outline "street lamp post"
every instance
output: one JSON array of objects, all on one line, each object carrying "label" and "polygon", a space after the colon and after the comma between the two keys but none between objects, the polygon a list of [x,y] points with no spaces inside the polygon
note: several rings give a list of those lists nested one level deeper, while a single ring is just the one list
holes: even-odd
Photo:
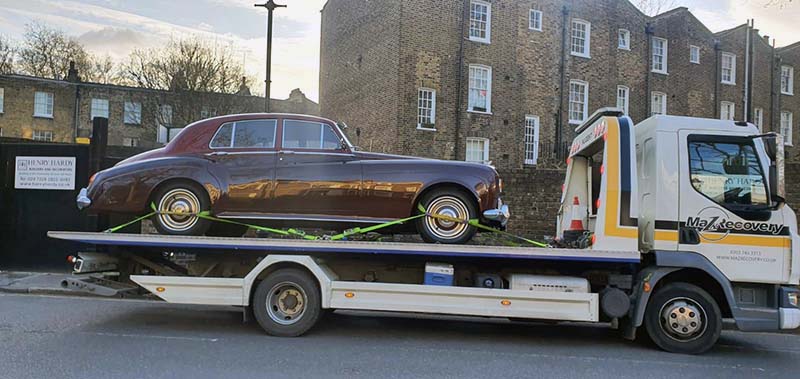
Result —
[{"label": "street lamp post", "polygon": [[265,112],[270,113],[270,100],[271,78],[271,59],[272,37],[273,12],[276,8],[285,7],[287,5],[280,5],[275,3],[274,0],[270,0],[263,4],[254,4],[255,7],[263,7],[268,10],[267,31],[267,42],[266,65],[265,94]]}]

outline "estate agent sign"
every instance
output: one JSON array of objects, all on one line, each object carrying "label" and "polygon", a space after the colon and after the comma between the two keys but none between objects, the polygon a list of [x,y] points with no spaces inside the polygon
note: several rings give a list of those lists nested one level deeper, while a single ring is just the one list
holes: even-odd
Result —
[{"label": "estate agent sign", "polygon": [[76,157],[30,157],[18,156],[16,159],[15,182],[15,189],[33,189],[56,190],[75,190]]}]

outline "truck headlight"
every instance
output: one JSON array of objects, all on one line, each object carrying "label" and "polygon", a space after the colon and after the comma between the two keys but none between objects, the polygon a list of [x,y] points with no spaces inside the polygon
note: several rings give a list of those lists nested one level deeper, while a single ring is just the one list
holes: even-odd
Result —
[{"label": "truck headlight", "polygon": [[798,307],[798,293],[796,292],[791,292],[787,294],[788,300],[791,306]]}]

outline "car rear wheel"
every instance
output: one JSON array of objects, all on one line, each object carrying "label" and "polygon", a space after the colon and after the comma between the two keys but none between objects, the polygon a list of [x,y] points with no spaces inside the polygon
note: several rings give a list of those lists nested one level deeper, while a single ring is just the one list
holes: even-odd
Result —
[{"label": "car rear wheel", "polygon": [[199,212],[209,209],[210,202],[204,189],[197,184],[186,182],[175,182],[161,187],[154,196],[154,202],[158,211],[153,220],[154,226],[160,234],[175,235],[190,235],[197,236],[202,235],[209,229],[210,221],[196,216]]},{"label": "car rear wheel", "polygon": [[461,191],[445,188],[431,191],[423,196],[421,203],[429,214],[445,216],[444,218],[431,216],[420,218],[418,222],[418,230],[424,241],[431,243],[454,244],[462,244],[468,242],[476,232],[476,228],[468,224],[468,220],[478,218],[476,206],[470,197]]}]

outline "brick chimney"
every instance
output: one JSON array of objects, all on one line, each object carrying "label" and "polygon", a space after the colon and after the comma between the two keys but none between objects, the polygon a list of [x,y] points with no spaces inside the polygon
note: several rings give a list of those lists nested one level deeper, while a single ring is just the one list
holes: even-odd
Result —
[{"label": "brick chimney", "polygon": [[75,61],[70,61],[69,63],[69,67],[67,75],[66,80],[70,82],[76,82],[76,83],[81,81],[81,79],[78,73],[78,71],[76,67]]},{"label": "brick chimney", "polygon": [[247,77],[243,76],[240,84],[239,89],[236,94],[242,96],[251,96],[251,93],[249,88],[246,83],[246,78]]}]

